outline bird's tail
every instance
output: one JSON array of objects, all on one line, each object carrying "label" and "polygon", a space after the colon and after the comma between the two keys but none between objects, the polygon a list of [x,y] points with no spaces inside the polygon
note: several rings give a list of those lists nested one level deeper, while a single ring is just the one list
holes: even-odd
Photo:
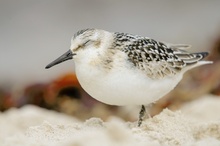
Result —
[{"label": "bird's tail", "polygon": [[178,50],[179,51],[181,52],[175,52],[175,56],[176,54],[180,60],[181,59],[186,65],[190,65],[195,64],[199,62],[207,56],[208,56],[209,53],[207,52],[189,53],[188,52],[181,50],[182,51]]},{"label": "bird's tail", "polygon": [[201,60],[210,54],[207,52],[200,52],[198,53],[191,53],[193,54],[199,58],[202,58],[199,60]]},{"label": "bird's tail", "polygon": [[189,57],[185,59],[182,60],[188,65],[193,64],[194,64],[205,58],[207,56],[208,56],[209,53],[207,52],[199,52],[197,53],[193,53],[189,54]]},{"label": "bird's tail", "polygon": [[208,56],[209,53],[207,52],[199,52],[197,53],[190,53],[184,56],[185,55],[179,56],[184,62],[185,62],[188,67],[186,67],[186,70],[188,70],[195,67],[202,65],[214,63],[212,61],[208,61],[202,60],[207,56]]}]

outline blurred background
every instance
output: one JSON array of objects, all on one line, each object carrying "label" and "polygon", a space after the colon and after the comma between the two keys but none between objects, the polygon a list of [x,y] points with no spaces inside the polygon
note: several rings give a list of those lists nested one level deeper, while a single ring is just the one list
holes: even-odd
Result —
[{"label": "blurred background", "polygon": [[85,119],[91,116],[99,116],[104,118],[110,115],[119,115],[126,119],[134,119],[130,114],[139,110],[132,110],[126,107],[122,110],[117,107],[104,105],[91,98],[80,86],[74,74],[74,65],[73,61],[68,61],[49,70],[44,69],[46,65],[68,50],[70,45],[70,40],[74,33],[81,29],[88,28],[97,28],[115,32],[124,32],[146,36],[159,40],[172,43],[190,44],[193,46],[190,51],[194,52],[199,51],[210,51],[209,60],[215,60],[214,64],[197,68],[189,72],[185,75],[183,80],[174,91],[156,103],[151,109],[152,116],[166,107],[176,109],[186,102],[197,98],[204,94],[209,93],[219,95],[220,83],[219,57],[220,47],[220,1],[216,0],[209,1],[203,0],[182,1],[168,0],[161,1],[139,0],[134,1],[130,0],[47,0],[0,0],[0,110],[4,111],[12,107],[21,107],[27,104],[34,104],[48,109],[52,109]]}]

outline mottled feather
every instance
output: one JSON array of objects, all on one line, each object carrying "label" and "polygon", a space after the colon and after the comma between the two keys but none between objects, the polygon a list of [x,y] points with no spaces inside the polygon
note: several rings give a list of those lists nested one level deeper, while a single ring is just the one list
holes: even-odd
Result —
[{"label": "mottled feather", "polygon": [[122,33],[115,33],[115,36],[114,47],[119,49],[125,52],[128,56],[128,60],[134,64],[134,66],[139,68],[140,69],[145,71],[148,77],[155,79],[162,78],[166,76],[171,76],[175,75],[183,69],[189,67],[202,59],[209,54],[205,52],[197,53],[189,53],[184,50],[181,49],[185,48],[189,48],[189,46],[187,45],[174,45],[162,43],[146,37],[142,37],[140,36]]}]

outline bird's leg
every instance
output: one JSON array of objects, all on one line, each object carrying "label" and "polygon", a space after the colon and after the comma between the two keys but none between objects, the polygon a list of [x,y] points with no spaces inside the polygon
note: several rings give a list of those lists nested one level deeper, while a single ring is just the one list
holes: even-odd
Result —
[{"label": "bird's leg", "polygon": [[141,109],[139,113],[138,127],[140,127],[144,118],[146,111],[144,104],[143,106],[142,104]]}]

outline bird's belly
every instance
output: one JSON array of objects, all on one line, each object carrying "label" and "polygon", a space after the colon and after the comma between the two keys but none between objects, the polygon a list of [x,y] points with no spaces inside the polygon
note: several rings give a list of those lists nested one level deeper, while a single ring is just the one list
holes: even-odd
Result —
[{"label": "bird's belly", "polygon": [[96,71],[93,74],[93,71],[87,73],[84,71],[76,69],[76,73],[79,81],[84,90],[94,98],[104,103],[112,105],[140,105],[144,104],[146,105],[154,102],[166,94],[170,91],[175,87],[182,77],[180,74],[171,78],[170,77],[159,79],[152,79],[147,77],[147,75],[141,72],[124,68],[120,70],[111,70],[110,72],[106,72]]}]

